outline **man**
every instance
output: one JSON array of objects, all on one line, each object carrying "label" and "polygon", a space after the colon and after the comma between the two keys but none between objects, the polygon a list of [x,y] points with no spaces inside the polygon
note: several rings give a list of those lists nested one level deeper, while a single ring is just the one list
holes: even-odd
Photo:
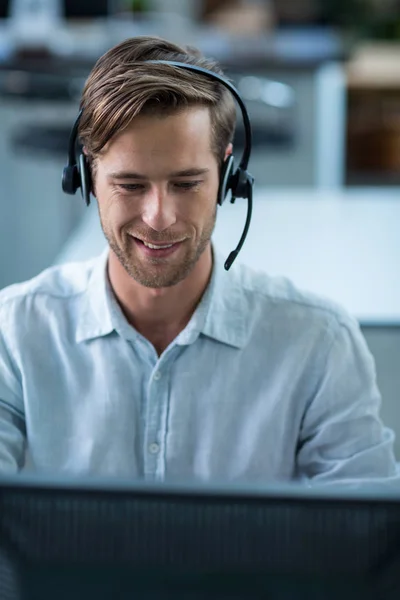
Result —
[{"label": "man", "polygon": [[302,293],[289,283],[237,265],[227,273],[209,241],[214,227],[221,165],[231,153],[236,114],[230,92],[207,77],[168,65],[143,63],[150,60],[178,60],[218,71],[217,66],[195,53],[158,39],[138,38],[125,41],[101,57],[90,74],[82,96],[79,135],[88,163],[102,227],[110,248],[94,261],[51,268],[27,283],[11,286],[0,293],[0,471],[22,469],[27,446],[36,469],[86,474],[105,474],[152,479],[189,478],[258,482],[277,480],[328,481],[390,477],[395,474],[392,432],[384,428],[379,418],[379,398],[373,362],[355,321],[339,308],[320,299]]}]

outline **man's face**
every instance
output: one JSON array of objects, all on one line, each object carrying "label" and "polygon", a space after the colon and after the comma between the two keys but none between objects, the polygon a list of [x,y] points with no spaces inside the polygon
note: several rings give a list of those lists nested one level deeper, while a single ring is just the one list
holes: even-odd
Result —
[{"label": "man's face", "polygon": [[102,227],[111,249],[130,276],[143,286],[154,288],[168,287],[176,284],[188,275],[210,242],[211,235],[215,224],[219,176],[217,161],[211,149],[211,125],[208,108],[191,107],[172,115],[166,116],[140,116],[125,130],[111,141],[97,160],[95,179],[95,187]]}]

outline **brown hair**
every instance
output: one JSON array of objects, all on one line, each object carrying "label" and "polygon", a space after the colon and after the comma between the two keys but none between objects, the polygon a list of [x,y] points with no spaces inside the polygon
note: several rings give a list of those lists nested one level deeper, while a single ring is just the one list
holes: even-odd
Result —
[{"label": "brown hair", "polygon": [[120,132],[130,125],[133,119],[140,114],[171,114],[185,107],[194,105],[209,106],[212,132],[212,150],[220,165],[224,158],[226,148],[233,138],[236,117],[235,104],[231,94],[223,85],[209,78],[187,70],[163,64],[142,64],[150,60],[167,60],[183,62],[205,68],[219,74],[223,74],[217,63],[202,56],[200,52],[192,48],[182,48],[161,38],[144,36],[125,40],[99,58],[88,78],[82,94],[81,105],[83,111],[79,126],[79,136],[91,163],[115,134]]}]

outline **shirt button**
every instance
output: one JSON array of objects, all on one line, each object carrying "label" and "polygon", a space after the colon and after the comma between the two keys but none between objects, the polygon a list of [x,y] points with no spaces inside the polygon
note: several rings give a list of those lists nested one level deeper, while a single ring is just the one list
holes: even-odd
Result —
[{"label": "shirt button", "polygon": [[157,454],[159,452],[159,448],[160,450],[159,444],[155,443],[153,443],[149,445],[149,450],[151,454]]},{"label": "shirt button", "polygon": [[156,371],[158,372],[155,372],[154,376],[154,380],[157,381],[162,377],[160,376],[162,376],[160,371]]}]

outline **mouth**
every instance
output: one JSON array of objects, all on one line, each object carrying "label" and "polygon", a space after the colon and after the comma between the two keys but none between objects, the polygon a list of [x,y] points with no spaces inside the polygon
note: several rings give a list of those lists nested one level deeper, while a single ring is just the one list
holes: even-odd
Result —
[{"label": "mouth", "polygon": [[141,252],[147,256],[163,258],[172,255],[182,244],[184,240],[173,242],[163,242],[156,243],[148,241],[143,240],[136,237],[132,236],[132,238],[137,246]]}]

